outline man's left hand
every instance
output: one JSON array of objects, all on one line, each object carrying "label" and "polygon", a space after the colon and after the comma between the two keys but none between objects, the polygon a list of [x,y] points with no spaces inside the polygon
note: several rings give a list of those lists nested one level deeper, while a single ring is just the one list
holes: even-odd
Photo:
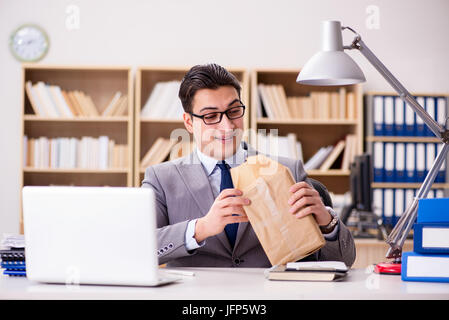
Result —
[{"label": "man's left hand", "polygon": [[319,226],[325,226],[329,224],[333,218],[332,216],[325,207],[318,192],[312,187],[308,183],[301,181],[291,186],[290,191],[292,195],[289,199],[288,203],[291,207],[289,211],[290,213],[295,215],[298,219],[308,215],[313,214]]}]

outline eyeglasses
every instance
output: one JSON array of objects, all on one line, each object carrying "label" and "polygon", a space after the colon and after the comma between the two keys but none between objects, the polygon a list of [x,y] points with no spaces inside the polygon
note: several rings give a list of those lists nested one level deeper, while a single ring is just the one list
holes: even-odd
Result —
[{"label": "eyeglasses", "polygon": [[193,113],[189,113],[194,117],[201,118],[206,125],[210,125],[220,123],[222,119],[224,114],[226,114],[227,118],[230,120],[234,120],[243,117],[245,110],[246,107],[242,104],[242,105],[230,108],[223,112],[213,112],[202,115],[198,115]]}]

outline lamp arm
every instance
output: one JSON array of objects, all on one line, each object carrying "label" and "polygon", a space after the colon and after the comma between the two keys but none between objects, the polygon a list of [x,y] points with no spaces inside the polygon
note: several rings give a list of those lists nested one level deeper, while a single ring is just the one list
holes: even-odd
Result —
[{"label": "lamp arm", "polygon": [[[393,75],[366,45],[358,34],[356,33],[356,37],[350,47],[346,45],[345,49],[358,49],[374,67],[387,81],[395,90],[399,95],[399,97],[409,105],[430,129],[434,133],[436,137],[441,138],[445,142],[449,142],[449,133],[436,122],[425,110],[407,90]],[[355,33],[353,30],[348,27],[342,27],[342,29],[349,29]]]},{"label": "lamp arm", "polygon": [[391,246],[386,255],[387,258],[394,258],[396,262],[400,262],[402,254],[402,247],[413,225],[417,215],[418,205],[419,200],[426,197],[443,163],[446,159],[449,151],[449,131],[439,125],[425,110],[374,54],[366,45],[362,40],[359,34],[349,27],[342,27],[342,30],[348,29],[357,35],[350,46],[345,46],[344,49],[358,49],[365,57],[396,91],[401,99],[407,103],[426,124],[430,129],[443,143],[443,147],[440,151],[411,204],[407,208],[385,241]]}]

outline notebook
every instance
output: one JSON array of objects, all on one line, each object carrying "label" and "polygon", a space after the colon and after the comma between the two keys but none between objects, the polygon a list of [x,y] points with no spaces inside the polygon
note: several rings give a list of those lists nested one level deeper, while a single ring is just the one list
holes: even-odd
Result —
[{"label": "notebook", "polygon": [[298,262],[288,263],[284,265],[277,265],[268,270],[265,277],[270,280],[308,281],[335,281],[343,279],[346,276],[349,269],[343,262],[337,261],[316,261],[312,262]]}]

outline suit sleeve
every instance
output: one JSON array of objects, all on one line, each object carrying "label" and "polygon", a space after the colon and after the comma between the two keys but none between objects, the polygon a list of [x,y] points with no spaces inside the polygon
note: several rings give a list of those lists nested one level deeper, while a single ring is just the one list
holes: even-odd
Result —
[{"label": "suit sleeve", "polygon": [[[317,260],[326,261],[343,261],[349,268],[354,263],[356,255],[356,250],[354,241],[352,235],[347,227],[339,220],[339,228],[337,236],[334,240],[330,240],[326,239],[326,243],[317,253]],[[295,164],[295,168],[294,172],[295,178],[297,182],[301,181],[305,181],[311,185],[303,166],[302,161],[298,160]]]},{"label": "suit sleeve", "polygon": [[158,178],[156,171],[153,166],[146,169],[144,179],[142,182],[142,187],[148,187],[153,189],[155,193],[156,204],[157,238],[158,248],[157,252],[160,265],[181,257],[190,256],[196,252],[191,253],[186,249],[185,240],[185,235],[189,221],[184,221],[174,224],[169,224],[169,217],[167,209],[167,204],[165,191],[162,186]]}]

